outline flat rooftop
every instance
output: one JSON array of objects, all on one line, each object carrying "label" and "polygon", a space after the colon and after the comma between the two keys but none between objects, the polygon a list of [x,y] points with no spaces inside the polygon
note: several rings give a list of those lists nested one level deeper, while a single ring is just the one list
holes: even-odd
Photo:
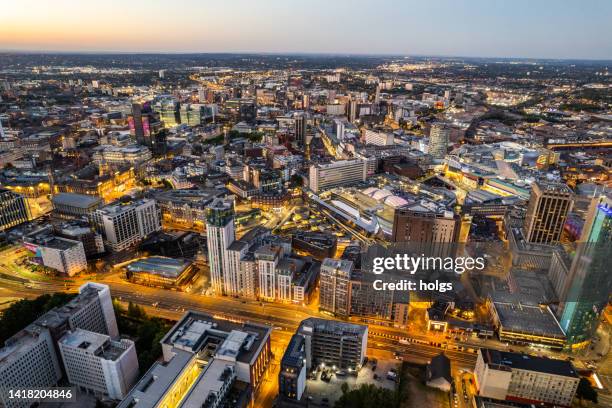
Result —
[{"label": "flat rooftop", "polygon": [[125,348],[119,347],[117,342],[112,342],[109,336],[81,329],[76,330],[68,333],[59,340],[59,343],[74,348],[78,348],[84,350],[89,354],[94,354],[106,360],[115,361],[124,353]]},{"label": "flat rooftop", "polygon": [[552,374],[562,376],[578,378],[579,377],[572,364],[568,361],[529,356],[525,354],[509,352],[483,348],[479,350],[482,354],[484,362],[490,366],[498,366],[491,368],[504,370],[513,369],[517,369]]},{"label": "flat rooftop", "polygon": [[171,278],[177,278],[189,267],[190,263],[184,260],[169,258],[158,256],[153,256],[134,261],[127,266],[127,269],[132,272],[144,272]]},{"label": "flat rooftop", "polygon": [[502,330],[506,331],[529,334],[548,337],[565,338],[565,334],[554,316],[548,307],[524,305],[520,303],[516,304],[512,303],[502,303],[494,302],[493,305],[499,318]]},{"label": "flat rooftop", "polygon": [[69,206],[86,209],[99,204],[103,202],[100,197],[82,194],[70,193],[59,193],[52,197],[53,203],[56,204]]},{"label": "flat rooftop", "polygon": [[188,311],[183,317],[161,340],[162,344],[171,345],[177,348],[193,353],[199,352],[210,343],[219,344],[217,357],[233,359],[250,364],[270,335],[271,327],[250,322],[240,323],[215,318],[209,315],[192,311]]}]

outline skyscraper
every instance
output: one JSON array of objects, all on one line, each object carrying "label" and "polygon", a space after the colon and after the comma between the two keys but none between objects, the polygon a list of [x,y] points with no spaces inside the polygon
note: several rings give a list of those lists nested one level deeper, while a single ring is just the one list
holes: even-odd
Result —
[{"label": "skyscraper", "polygon": [[592,200],[583,229],[580,241],[570,269],[565,291],[561,294],[560,315],[560,324],[566,334],[568,344],[573,347],[579,347],[591,340],[598,326],[600,314],[607,304],[612,288],[609,261],[612,254],[612,196],[604,196]]},{"label": "skyscraper", "polygon": [[305,114],[296,114],[295,117],[295,140],[300,147],[304,145],[305,136],[307,127],[307,119]]},{"label": "skyscraper", "polygon": [[450,135],[450,128],[447,124],[443,123],[436,123],[431,126],[429,141],[429,148],[428,153],[435,159],[444,159],[447,153],[448,146]]},{"label": "skyscraper", "polygon": [[232,285],[231,278],[229,256],[227,250],[235,239],[234,213],[233,204],[231,201],[221,198],[217,198],[206,208],[206,226],[208,255],[211,277],[212,288],[216,294],[227,294],[233,292],[229,289],[237,285]]},{"label": "skyscraper", "polygon": [[1,120],[0,121],[0,138],[4,139],[5,137],[5,135]]},{"label": "skyscraper", "polygon": [[132,106],[132,120],[130,124],[130,128],[133,129],[133,132],[136,137],[136,141],[140,144],[147,145],[145,138],[146,135],[145,132],[148,133],[148,124],[143,123],[142,105],[138,103],[134,103]]},{"label": "skyscraper", "polygon": [[559,242],[568,213],[571,209],[573,197],[572,191],[565,184],[559,183],[537,182],[532,184],[532,188],[523,229],[525,239],[529,242],[534,243],[553,244]]}]

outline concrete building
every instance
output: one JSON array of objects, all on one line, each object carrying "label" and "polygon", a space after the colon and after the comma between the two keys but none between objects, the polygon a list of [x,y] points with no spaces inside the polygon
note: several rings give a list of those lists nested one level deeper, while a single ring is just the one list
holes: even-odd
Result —
[{"label": "concrete building", "polygon": [[97,209],[103,205],[102,199],[96,196],[73,193],[59,193],[55,195],[51,199],[54,209],[54,214],[62,218],[70,218],[89,217]]},{"label": "concrete building", "polygon": [[106,206],[97,210],[93,213],[93,220],[97,229],[103,236],[106,247],[113,252],[119,252],[134,246],[152,233],[161,229],[160,214],[155,200],[149,199],[143,199],[124,204],[117,202]]},{"label": "concrete building", "polygon": [[577,372],[569,361],[535,357],[524,354],[481,348],[478,352],[477,360],[474,372],[476,388],[479,396],[530,404],[538,405],[543,403],[558,406],[570,407],[577,389],[579,380]]},{"label": "concrete building", "polygon": [[392,242],[405,242],[417,244],[436,245],[442,245],[457,242],[459,236],[461,224],[460,217],[449,210],[445,206],[429,201],[421,200],[420,202],[395,209],[393,224],[392,235]]},{"label": "concrete building", "polygon": [[347,369],[357,369],[363,362],[367,348],[368,326],[316,318],[309,318],[302,321],[297,331],[305,340],[306,367],[308,371],[319,365]]},{"label": "concrete building", "polygon": [[319,164],[311,165],[309,171],[309,186],[312,191],[316,193],[334,187],[349,185],[365,181],[367,173],[366,161],[359,159],[349,160],[337,161],[326,164]]},{"label": "concrete building", "polygon": [[101,334],[80,329],[76,329],[63,336],[58,343],[67,378],[70,384],[77,386],[82,390],[114,399],[121,399],[126,396],[138,377],[138,362],[134,342],[127,339],[116,341],[112,340],[108,335]]},{"label": "concrete building", "polygon": [[242,389],[248,389],[249,399],[256,392],[261,384],[271,358],[270,339],[271,328],[253,323],[236,323],[225,320],[216,320],[212,316],[189,311],[183,317],[160,341],[163,353],[163,361],[155,364],[140,380],[120,404],[118,408],[141,408],[170,406],[186,408],[218,407],[223,404],[230,390],[237,384],[243,384]]},{"label": "concrete building", "polygon": [[212,287],[215,293],[224,295],[238,293],[239,289],[236,274],[231,272],[227,250],[235,240],[234,211],[232,202],[221,198],[217,198],[206,208],[206,229],[209,265],[210,265],[211,281]]},{"label": "concrete building", "polygon": [[532,188],[523,228],[525,238],[528,242],[533,243],[553,244],[559,242],[567,216],[572,207],[573,193],[565,184],[555,183],[545,183],[537,182],[532,184]]},{"label": "concrete building", "polygon": [[[6,341],[4,347],[0,349],[0,382],[2,386],[22,389],[26,388],[39,388],[55,386],[63,376],[63,365],[56,348],[57,343],[65,333],[70,330],[82,329],[115,337],[119,336],[108,285],[90,282],[80,287],[78,295],[65,305],[50,310]],[[23,402],[7,399],[5,393],[0,393],[0,401],[7,407],[29,407],[32,402]]]},{"label": "concrete building", "polygon": [[393,133],[391,133],[367,129],[364,130],[363,139],[366,145],[385,146],[392,146],[394,143],[394,137]]},{"label": "concrete building", "polygon": [[44,241],[39,247],[41,251],[43,264],[47,267],[54,269],[69,276],[72,276],[86,269],[87,265],[86,255],[84,249],[83,242],[57,237],[53,237]]},{"label": "concrete building", "polygon": [[306,387],[305,338],[299,334],[294,334],[289,343],[281,360],[281,367],[279,373],[279,395],[283,398],[299,401],[301,399]]}]

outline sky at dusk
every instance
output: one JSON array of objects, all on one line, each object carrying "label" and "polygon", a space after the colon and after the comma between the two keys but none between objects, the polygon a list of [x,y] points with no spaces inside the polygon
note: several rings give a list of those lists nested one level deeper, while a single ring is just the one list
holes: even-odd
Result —
[{"label": "sky at dusk", "polygon": [[612,59],[612,0],[606,0],[352,0],[124,0],[0,0],[0,50],[40,51],[135,52],[235,52],[374,54],[594,59]]}]

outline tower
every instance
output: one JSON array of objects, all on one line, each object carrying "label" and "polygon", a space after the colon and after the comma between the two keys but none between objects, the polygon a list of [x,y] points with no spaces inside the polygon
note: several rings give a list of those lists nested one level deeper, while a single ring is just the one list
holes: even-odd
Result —
[{"label": "tower", "polygon": [[429,141],[429,148],[428,153],[435,159],[443,159],[446,155],[448,147],[450,133],[450,129],[448,125],[444,123],[436,123],[431,126]]},{"label": "tower", "polygon": [[207,245],[212,287],[215,293],[224,295],[230,292],[226,289],[235,286],[231,284],[232,275],[230,271],[229,259],[227,251],[229,247],[235,240],[234,211],[232,202],[222,198],[216,198],[206,209],[206,223]]},{"label": "tower", "polygon": [[532,186],[531,194],[527,211],[524,223],[524,236],[526,240],[533,243],[552,244],[557,243],[560,239],[567,216],[572,206],[573,196],[572,192],[565,184],[559,183],[535,182]]},{"label": "tower", "polygon": [[4,139],[5,137],[5,135],[1,120],[0,118],[0,138]]},{"label": "tower", "polygon": [[566,334],[568,344],[572,347],[580,347],[586,345],[592,338],[598,326],[600,314],[607,304],[612,288],[612,281],[609,276],[610,272],[609,260],[612,255],[612,195],[592,199],[579,243],[569,272],[565,291],[561,295],[561,302],[559,310],[560,324]]}]

